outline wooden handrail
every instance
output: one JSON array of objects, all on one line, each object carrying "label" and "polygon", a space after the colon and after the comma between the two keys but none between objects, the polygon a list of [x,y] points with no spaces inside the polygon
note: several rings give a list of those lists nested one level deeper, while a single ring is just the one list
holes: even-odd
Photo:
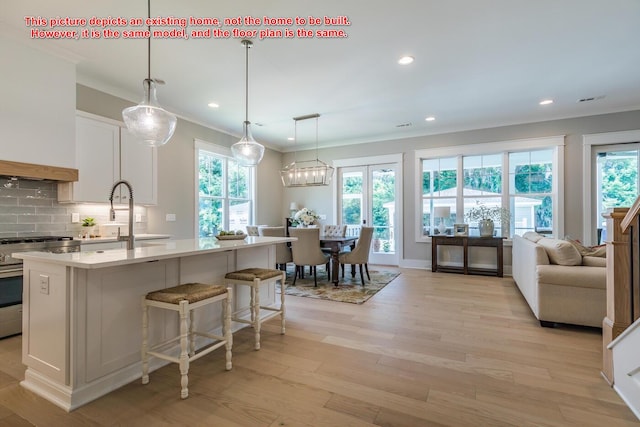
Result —
[{"label": "wooden handrail", "polygon": [[634,219],[640,212],[640,196],[639,196],[629,210],[625,216],[623,220],[620,225],[621,227],[622,233],[627,233],[630,226],[631,226]]}]

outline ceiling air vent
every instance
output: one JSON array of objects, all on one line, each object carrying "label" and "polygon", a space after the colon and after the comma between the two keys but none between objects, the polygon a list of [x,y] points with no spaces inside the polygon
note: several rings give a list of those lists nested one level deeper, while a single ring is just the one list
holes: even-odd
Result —
[{"label": "ceiling air vent", "polygon": [[578,103],[589,102],[603,99],[606,96],[602,95],[601,96],[593,97],[587,97],[577,100]]},{"label": "ceiling air vent", "polygon": [[408,127],[412,126],[412,123],[411,122],[406,122],[408,123],[402,123],[395,126],[398,128]]}]

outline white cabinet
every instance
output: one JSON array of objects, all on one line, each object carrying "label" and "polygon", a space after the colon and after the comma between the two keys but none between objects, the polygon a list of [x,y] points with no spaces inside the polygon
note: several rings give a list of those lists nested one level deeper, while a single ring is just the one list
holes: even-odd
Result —
[{"label": "white cabinet", "polygon": [[[152,205],[157,203],[157,170],[156,149],[136,142],[126,129],[115,122],[92,117],[84,114],[76,116],[76,133],[75,164],[79,172],[79,182],[58,184],[58,202],[84,202],[103,203],[108,202],[112,185],[121,178],[129,181],[133,188],[134,203]],[[125,186],[119,186],[114,194],[114,203],[128,203],[129,193]]]},{"label": "white cabinet", "polygon": [[[133,136],[125,127],[120,127],[120,177],[132,184],[133,189],[134,201],[139,204],[157,204],[157,172],[156,149],[137,142]],[[128,203],[128,191],[125,186],[120,186],[121,192],[121,203]]]}]

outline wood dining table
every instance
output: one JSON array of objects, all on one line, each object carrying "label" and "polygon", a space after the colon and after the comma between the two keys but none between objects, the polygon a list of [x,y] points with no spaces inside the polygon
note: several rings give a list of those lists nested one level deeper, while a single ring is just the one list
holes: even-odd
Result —
[{"label": "wood dining table", "polygon": [[[338,287],[340,266],[339,255],[341,250],[345,247],[350,246],[352,251],[354,249],[358,236],[324,236],[320,235],[320,244],[322,248],[329,248],[331,257],[331,280],[334,285]],[[355,276],[355,269],[352,265],[352,276]]]}]

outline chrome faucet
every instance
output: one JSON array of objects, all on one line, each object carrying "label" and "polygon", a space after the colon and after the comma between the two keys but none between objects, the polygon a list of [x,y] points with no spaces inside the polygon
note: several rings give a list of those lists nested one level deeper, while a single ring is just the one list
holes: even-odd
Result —
[{"label": "chrome faucet", "polygon": [[115,222],[115,210],[126,210],[125,208],[117,209],[113,207],[113,201],[114,193],[116,189],[120,184],[124,185],[128,188],[129,192],[129,205],[128,209],[129,213],[128,222],[129,232],[127,237],[121,237],[120,232],[119,228],[117,237],[118,241],[127,240],[127,249],[131,250],[135,248],[135,239],[133,229],[134,205],[133,189],[131,185],[128,181],[124,180],[120,180],[115,183],[112,187],[109,199],[111,205],[110,210],[110,220]]}]

